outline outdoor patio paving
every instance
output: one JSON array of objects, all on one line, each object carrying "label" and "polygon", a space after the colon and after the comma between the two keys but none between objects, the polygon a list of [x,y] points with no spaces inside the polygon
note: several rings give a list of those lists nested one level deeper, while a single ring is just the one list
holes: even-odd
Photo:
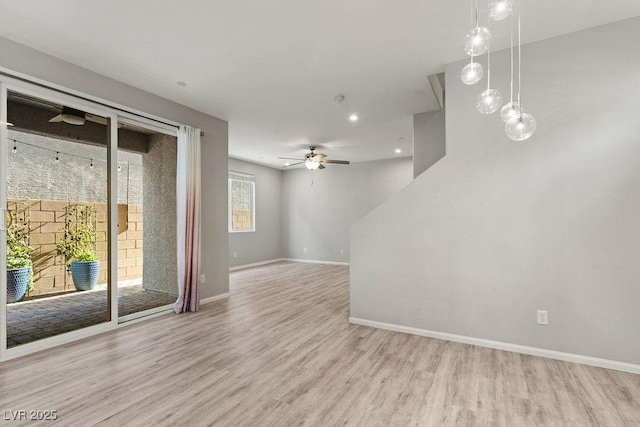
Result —
[{"label": "outdoor patio paving", "polygon": [[[107,303],[107,290],[77,292],[48,298],[44,298],[10,304],[7,307],[7,347],[11,347],[64,333],[105,322],[108,320]],[[177,296],[143,289],[142,285],[136,285],[118,288],[118,305],[120,317],[141,311],[174,303]]]}]

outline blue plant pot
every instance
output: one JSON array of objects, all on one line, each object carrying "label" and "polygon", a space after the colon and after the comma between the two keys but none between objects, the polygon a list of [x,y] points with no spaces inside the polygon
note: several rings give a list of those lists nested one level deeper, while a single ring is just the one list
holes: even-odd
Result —
[{"label": "blue plant pot", "polygon": [[22,300],[27,292],[29,285],[31,274],[31,267],[24,267],[26,268],[10,269],[7,270],[7,303],[13,303]]},{"label": "blue plant pot", "polygon": [[76,290],[81,291],[92,290],[96,285],[98,280],[100,269],[100,260],[93,261],[81,262],[75,261],[71,263],[71,270],[73,282]]}]

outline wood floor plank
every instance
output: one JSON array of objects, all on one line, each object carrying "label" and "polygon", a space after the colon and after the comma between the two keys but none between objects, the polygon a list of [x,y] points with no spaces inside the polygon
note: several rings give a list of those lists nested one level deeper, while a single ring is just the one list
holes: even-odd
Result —
[{"label": "wood floor plank", "polygon": [[163,316],[89,339],[0,364],[0,410],[33,409],[57,409],[57,425],[154,425],[287,426],[291,425],[410,426],[450,426],[591,425],[614,426],[640,425],[640,376],[547,359],[348,324],[349,306],[348,267],[328,265],[281,262],[230,273],[230,299],[205,305],[198,313]]}]

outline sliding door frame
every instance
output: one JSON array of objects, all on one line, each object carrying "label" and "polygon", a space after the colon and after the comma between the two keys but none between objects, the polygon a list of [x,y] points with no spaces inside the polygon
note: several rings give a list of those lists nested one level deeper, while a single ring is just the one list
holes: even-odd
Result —
[{"label": "sliding door frame", "polygon": [[7,221],[7,173],[1,171],[6,171],[8,165],[7,144],[8,140],[7,121],[7,93],[6,84],[0,80],[0,143],[2,146],[0,150],[0,256],[0,359],[1,361],[7,350],[7,301],[6,254],[7,249],[6,245]]},{"label": "sliding door frame", "polygon": [[[118,116],[118,123],[122,123],[139,127],[177,138],[177,128],[173,126],[168,126],[149,120],[145,120],[138,117],[134,118],[132,117]],[[173,311],[173,304],[169,304],[144,310],[118,317],[118,323],[120,324],[129,323],[130,324],[143,319]],[[116,280],[117,278],[117,268],[116,270]],[[116,286],[117,288],[117,279],[116,281]]]},{"label": "sliding door frame", "polygon": [[[152,116],[65,88],[51,84],[0,68],[0,143],[2,147],[0,154],[0,212],[0,248],[0,362],[71,342],[118,328],[120,319],[118,318],[117,279],[118,266],[117,253],[117,194],[118,122],[128,123],[149,128],[170,135],[177,136],[177,130],[180,124]],[[7,300],[6,265],[6,229],[7,177],[8,154],[6,150],[8,137],[7,122],[7,91],[14,91],[27,95],[48,100],[108,119],[107,162],[107,206],[109,243],[108,248],[108,303],[111,319],[107,322],[10,348],[7,348]]]}]

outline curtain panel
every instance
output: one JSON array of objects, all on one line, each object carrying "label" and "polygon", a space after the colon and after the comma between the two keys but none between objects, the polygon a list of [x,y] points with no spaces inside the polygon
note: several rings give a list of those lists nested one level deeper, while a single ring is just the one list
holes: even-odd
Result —
[{"label": "curtain panel", "polygon": [[173,309],[177,313],[197,310],[199,301],[198,294],[200,254],[200,214],[201,192],[201,150],[200,129],[184,126],[180,126],[178,133],[177,186],[177,203],[178,283],[179,295]]}]

